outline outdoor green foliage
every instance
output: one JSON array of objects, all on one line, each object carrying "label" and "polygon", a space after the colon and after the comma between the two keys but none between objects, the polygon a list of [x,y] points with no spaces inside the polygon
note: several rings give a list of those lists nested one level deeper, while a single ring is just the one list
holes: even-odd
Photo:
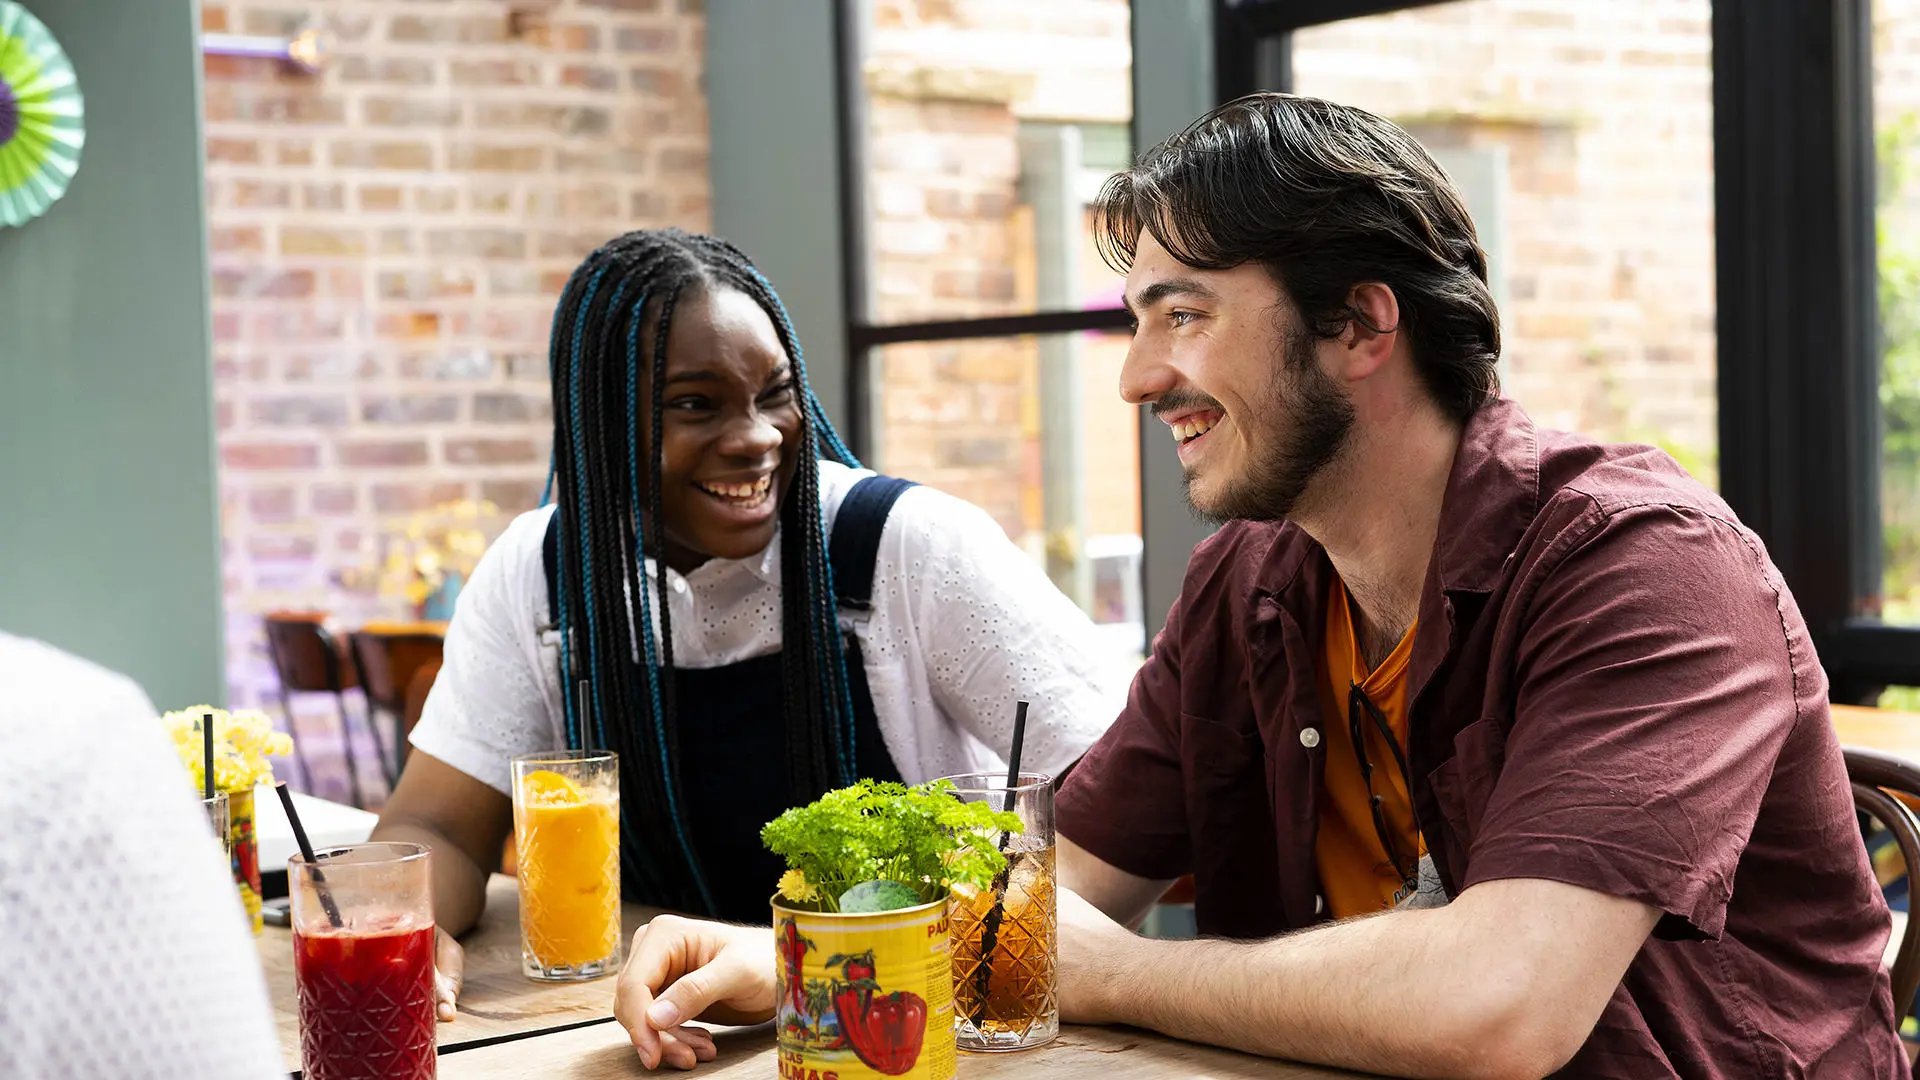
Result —
[{"label": "outdoor green foliage", "polygon": [[810,805],[787,810],[761,831],[767,849],[785,858],[791,870],[781,878],[780,893],[790,901],[816,904],[821,911],[839,912],[839,897],[856,884],[874,881],[896,881],[914,889],[923,903],[937,899],[950,884],[963,883],[985,890],[1007,863],[996,842],[998,832],[1019,833],[1023,827],[1017,814],[995,811],[987,801],[963,802],[952,795],[952,784],[941,779],[909,788],[903,784],[862,780],[852,786],[828,792]]},{"label": "outdoor green foliage", "polygon": [[1884,536],[1884,616],[1891,622],[1920,622],[1920,190],[1916,190],[1915,166],[1920,163],[1920,113],[1906,112],[1882,125],[1877,134],[1878,171],[1876,236],[1879,273],[1878,298],[1882,336],[1881,400],[1883,443],[1881,499]]}]

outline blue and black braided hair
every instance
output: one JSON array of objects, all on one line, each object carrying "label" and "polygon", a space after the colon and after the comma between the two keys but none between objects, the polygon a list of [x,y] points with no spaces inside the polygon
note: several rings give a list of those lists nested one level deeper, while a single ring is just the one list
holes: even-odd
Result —
[{"label": "blue and black braided hair", "polygon": [[[572,274],[556,309],[550,352],[555,437],[550,487],[557,505],[559,542],[557,611],[566,680],[566,732],[570,748],[607,748],[619,754],[623,808],[622,873],[628,894],[678,910],[713,913],[716,909],[688,834],[679,779],[672,622],[663,587],[661,498],[663,391],[674,305],[690,289],[732,288],[756,301],[773,323],[804,400],[800,458],[779,512],[782,569],[783,701],[791,791],[806,798],[855,781],[855,722],[826,549],[817,464],[822,453],[847,465],[858,465],[806,385],[803,356],[788,315],[769,283],[740,251],[722,239],[670,229],[630,232],[600,247]],[[650,433],[651,461],[640,460],[642,424]],[[650,576],[641,552],[656,556]],[[661,633],[652,632],[657,608]]]}]

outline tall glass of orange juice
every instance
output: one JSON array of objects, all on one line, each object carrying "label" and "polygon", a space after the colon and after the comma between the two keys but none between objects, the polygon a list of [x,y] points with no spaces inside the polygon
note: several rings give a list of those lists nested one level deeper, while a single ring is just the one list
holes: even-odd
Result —
[{"label": "tall glass of orange juice", "polygon": [[560,981],[586,980],[618,971],[622,948],[619,817],[619,770],[615,753],[587,750],[546,752],[516,756],[511,762],[524,973],[534,979]]}]

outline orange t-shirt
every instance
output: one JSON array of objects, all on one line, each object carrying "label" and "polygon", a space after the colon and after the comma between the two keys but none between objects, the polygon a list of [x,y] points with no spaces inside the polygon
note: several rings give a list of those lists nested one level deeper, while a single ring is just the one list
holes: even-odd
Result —
[{"label": "orange t-shirt", "polygon": [[[1385,717],[1404,756],[1407,739],[1407,674],[1417,622],[1376,669],[1367,671],[1356,639],[1348,596],[1337,575],[1331,585],[1320,670],[1326,756],[1321,807],[1314,855],[1328,912],[1335,919],[1374,913],[1392,907],[1406,883],[1379,840],[1367,789],[1350,736],[1348,706],[1351,686],[1358,685]],[[1375,720],[1362,714],[1362,731],[1372,772],[1372,793],[1382,796],[1384,814],[1403,863],[1424,854],[1424,844],[1415,829],[1407,781]]]}]

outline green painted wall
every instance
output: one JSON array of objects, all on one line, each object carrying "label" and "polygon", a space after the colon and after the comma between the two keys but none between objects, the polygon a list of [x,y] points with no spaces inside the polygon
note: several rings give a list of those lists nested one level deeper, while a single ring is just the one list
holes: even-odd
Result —
[{"label": "green painted wall", "polygon": [[827,0],[706,0],[706,75],[710,132],[713,231],[740,246],[776,287],[788,309],[804,352],[810,384],[843,432],[848,419],[847,354],[838,159],[834,4]]},{"label": "green painted wall", "polygon": [[219,555],[211,414],[210,327],[201,150],[197,4],[166,0],[26,0],[69,53],[85,96],[88,135],[79,170],[66,197],[45,216],[19,229],[0,229],[0,629],[41,638],[136,678],[162,708],[224,698]]}]

